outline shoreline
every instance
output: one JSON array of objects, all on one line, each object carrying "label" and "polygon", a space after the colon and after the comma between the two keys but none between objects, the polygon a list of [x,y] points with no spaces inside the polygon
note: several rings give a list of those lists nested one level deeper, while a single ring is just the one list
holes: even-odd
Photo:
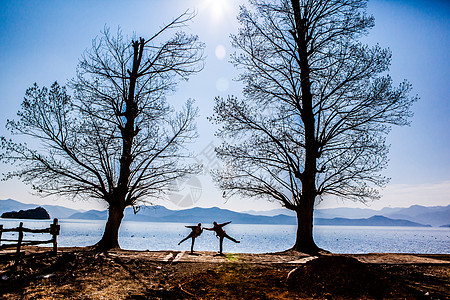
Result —
[{"label": "shoreline", "polygon": [[227,253],[218,257],[217,252],[200,251],[192,255],[188,252],[174,250],[156,251],[113,250],[106,253],[93,252],[89,247],[60,247],[56,258],[46,255],[47,247],[25,247],[26,254],[17,274],[8,273],[10,263],[0,259],[0,298],[13,299],[53,299],[57,298],[80,299],[234,299],[314,299],[321,298],[344,299],[396,299],[400,298],[415,299],[450,299],[450,254],[371,253],[367,254],[324,254],[316,257],[293,251],[260,254],[238,253]]}]

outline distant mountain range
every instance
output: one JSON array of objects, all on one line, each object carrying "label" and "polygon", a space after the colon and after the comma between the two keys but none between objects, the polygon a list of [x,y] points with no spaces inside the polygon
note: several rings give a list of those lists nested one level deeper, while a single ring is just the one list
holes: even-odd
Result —
[{"label": "distant mountain range", "polygon": [[[400,219],[433,226],[441,226],[450,224],[450,205],[446,206],[439,206],[427,207],[418,205],[414,205],[407,208],[394,208],[386,207],[380,210],[356,208],[348,208],[344,207],[340,208],[324,209],[316,209],[314,212],[314,217],[328,219],[338,218],[359,219],[370,218],[374,216],[383,216],[392,219]],[[295,212],[284,209],[275,209],[277,210],[265,211],[247,211],[246,213],[269,216],[283,213],[288,215],[295,216]]]},{"label": "distant mountain range", "polygon": [[315,224],[320,225],[330,225],[351,226],[396,226],[419,227],[431,227],[431,225],[426,225],[401,219],[392,219],[379,215],[378,215],[367,218],[356,219],[340,218],[327,219],[321,218],[315,218]]},{"label": "distant mountain range", "polygon": [[[296,224],[296,218],[282,214],[275,216],[261,216],[241,213],[215,207],[211,208],[198,208],[198,207],[182,210],[170,210],[162,206],[157,205],[152,207],[146,207],[137,214],[134,214],[132,208],[127,208],[125,211],[124,221],[143,221],[154,222],[197,223],[199,222],[207,224],[214,222],[212,221],[222,222],[230,220],[234,223],[243,224]],[[68,217],[71,219],[85,219],[106,220],[107,216],[107,211],[92,210],[82,213],[76,213]]]},{"label": "distant mountain range", "polygon": [[[450,224],[450,206],[443,206],[427,207],[416,205],[407,208],[386,208],[379,210],[352,208],[316,209],[314,221],[315,225],[333,225],[366,226],[444,226]],[[180,210],[170,210],[162,206],[144,207],[135,215],[132,208],[127,208],[125,212],[124,221],[133,221],[164,222],[198,223],[210,224],[214,221],[220,222],[229,221],[239,224],[296,224],[297,220],[294,212],[284,209],[265,211],[236,212],[215,207],[211,208],[195,208]],[[14,200],[0,200],[0,213],[34,208],[38,206],[44,207],[49,213],[52,218],[67,219],[107,220],[107,211],[90,210],[88,211],[76,210],[54,205],[25,204]]]},{"label": "distant mountain range", "polygon": [[76,210],[60,206],[54,205],[27,204],[10,199],[5,200],[0,200],[0,215],[5,212],[33,209],[39,206],[43,207],[49,214],[51,218],[56,218],[63,219],[67,218],[75,213],[82,212],[82,210]]}]

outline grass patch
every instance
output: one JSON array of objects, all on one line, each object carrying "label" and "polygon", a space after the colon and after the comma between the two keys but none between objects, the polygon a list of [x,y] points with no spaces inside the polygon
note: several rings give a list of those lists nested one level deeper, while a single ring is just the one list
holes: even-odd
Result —
[{"label": "grass patch", "polygon": [[238,260],[239,258],[239,254],[233,253],[228,253],[230,254],[226,254],[225,256],[230,262],[234,262]]}]

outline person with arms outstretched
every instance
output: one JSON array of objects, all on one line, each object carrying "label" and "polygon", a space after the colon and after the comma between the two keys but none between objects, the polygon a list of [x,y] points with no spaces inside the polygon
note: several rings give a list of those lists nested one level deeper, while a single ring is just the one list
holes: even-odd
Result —
[{"label": "person with arms outstretched", "polygon": [[240,241],[238,241],[235,239],[231,237],[221,228],[228,224],[232,222],[231,221],[220,224],[214,221],[213,223],[213,227],[211,228],[203,228],[206,230],[215,231],[217,237],[218,236],[219,237],[220,249],[219,254],[222,255],[223,253],[223,241],[225,237],[236,243],[240,243]]},{"label": "person with arms outstretched", "polygon": [[203,228],[201,227],[201,223],[199,223],[195,226],[190,226],[188,225],[184,226],[191,229],[191,230],[190,234],[178,243],[178,245],[190,238],[192,239],[191,250],[190,254],[191,253],[192,255],[194,252],[193,247],[194,249],[194,246],[195,238],[199,237],[203,231]]}]

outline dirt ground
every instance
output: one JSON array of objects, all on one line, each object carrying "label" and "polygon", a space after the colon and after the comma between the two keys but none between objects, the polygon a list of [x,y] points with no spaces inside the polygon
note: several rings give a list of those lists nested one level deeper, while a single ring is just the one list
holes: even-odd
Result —
[{"label": "dirt ground", "polygon": [[21,265],[14,271],[13,262],[2,255],[0,261],[0,299],[7,299],[271,299],[450,299],[450,255],[382,254],[343,255],[329,254],[313,257],[300,253],[291,251],[269,254],[229,254],[219,256],[212,252],[199,252],[192,256],[189,252],[167,251],[131,251],[119,250],[102,253],[93,252],[88,248],[61,248],[55,258],[42,251],[47,249],[31,247],[26,249]]}]

